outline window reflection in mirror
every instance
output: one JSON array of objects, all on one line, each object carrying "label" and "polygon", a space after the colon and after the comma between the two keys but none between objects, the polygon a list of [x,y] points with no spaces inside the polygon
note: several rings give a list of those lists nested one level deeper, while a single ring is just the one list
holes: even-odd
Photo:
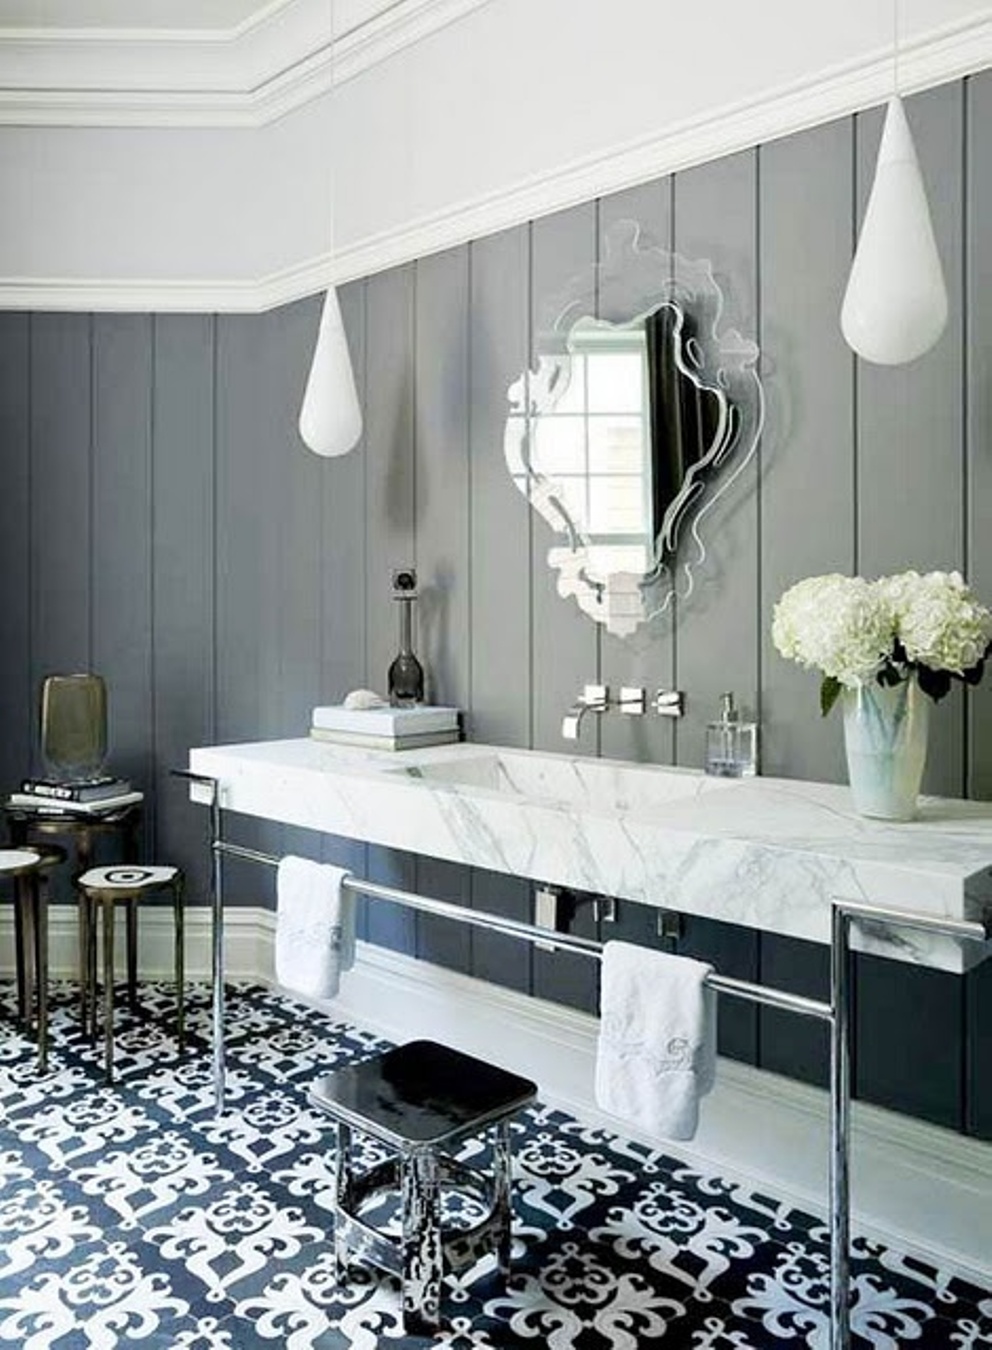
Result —
[{"label": "window reflection in mirror", "polygon": [[[553,321],[539,331],[537,364],[513,383],[503,448],[515,486],[562,540],[549,549],[548,562],[558,573],[559,594],[574,596],[582,609],[620,637],[669,606],[682,577],[679,593],[686,598],[693,587],[693,570],[704,560],[702,518],[754,453],[763,420],[763,399],[756,369],[757,345],[733,329],[721,328],[722,296],[708,261],[690,261],[659,248],[640,248],[638,225],[624,220],[607,232],[604,259],[554,301]],[[594,310],[611,315],[612,322],[591,317]]]},{"label": "window reflection in mirror", "polygon": [[615,327],[584,319],[572,329],[568,344],[570,355],[566,384],[555,404],[537,423],[532,436],[531,466],[555,483],[561,505],[585,542],[588,573],[602,580],[617,571],[644,573],[653,568],[656,529],[654,521],[646,344],[643,324]]}]

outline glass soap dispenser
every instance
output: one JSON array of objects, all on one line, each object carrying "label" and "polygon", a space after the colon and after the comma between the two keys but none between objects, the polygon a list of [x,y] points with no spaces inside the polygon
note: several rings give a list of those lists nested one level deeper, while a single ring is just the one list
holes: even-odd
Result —
[{"label": "glass soap dispenser", "polygon": [[721,714],[719,720],[709,723],[707,728],[705,770],[708,775],[722,777],[742,777],[755,775],[757,770],[757,726],[755,722],[741,722],[732,691],[721,695]]}]

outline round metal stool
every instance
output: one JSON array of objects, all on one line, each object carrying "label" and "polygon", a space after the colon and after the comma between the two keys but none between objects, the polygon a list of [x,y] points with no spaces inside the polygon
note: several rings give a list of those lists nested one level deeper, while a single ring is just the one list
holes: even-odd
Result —
[{"label": "round metal stool", "polygon": [[48,1033],[48,871],[66,858],[65,850],[53,844],[0,849],[0,877],[13,881],[14,893],[15,957],[17,988],[17,1021],[22,1030],[30,1036],[33,1020],[34,990],[37,989],[38,1067],[40,1072],[47,1071]]},{"label": "round metal stool", "polygon": [[80,899],[81,917],[86,938],[85,981],[88,987],[84,1005],[92,1009],[91,1038],[96,1036],[97,916],[103,923],[103,945],[105,1081],[113,1082],[114,1034],[113,1020],[114,1000],[114,935],[116,905],[127,906],[127,983],[129,1008],[137,1011],[137,904],[156,892],[169,891],[172,897],[175,929],[174,964],[176,992],[178,1053],[183,1053],[185,1035],[183,901],[184,878],[179,868],[168,866],[124,865],[90,868],[75,880]]}]

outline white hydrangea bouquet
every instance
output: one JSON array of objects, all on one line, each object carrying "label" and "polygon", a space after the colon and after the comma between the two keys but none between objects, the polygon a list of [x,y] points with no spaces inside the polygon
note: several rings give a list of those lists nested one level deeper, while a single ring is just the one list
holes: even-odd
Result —
[{"label": "white hydrangea bouquet", "polygon": [[954,678],[973,685],[981,680],[992,643],[992,612],[977,601],[958,572],[907,572],[874,580],[833,574],[805,579],[788,588],[775,608],[772,629],[773,642],[782,655],[821,672],[820,706],[825,716],[842,695],[848,776],[855,808],[864,816],[902,822],[914,817],[926,758],[929,703],[945,697]]},{"label": "white hydrangea bouquet", "polygon": [[821,712],[827,714],[844,688],[855,689],[873,682],[892,687],[914,678],[920,689],[936,702],[946,695],[954,678],[973,685],[981,680],[992,643],[992,612],[978,602],[959,573],[936,571],[924,574],[909,571],[873,581],[836,574],[807,578],[788,588],[774,609],[772,641],[783,656],[822,673]]}]

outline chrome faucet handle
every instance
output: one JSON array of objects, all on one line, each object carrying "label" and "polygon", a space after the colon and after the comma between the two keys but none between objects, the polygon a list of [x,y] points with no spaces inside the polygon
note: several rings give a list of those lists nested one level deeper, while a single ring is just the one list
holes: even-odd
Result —
[{"label": "chrome faucet handle", "polygon": [[609,691],[608,686],[600,684],[586,684],[580,700],[585,706],[588,711],[600,713],[606,711],[609,705]]},{"label": "chrome faucet handle", "polygon": [[671,718],[679,718],[683,716],[685,711],[685,695],[683,691],[658,689],[653,704],[656,714]]},{"label": "chrome faucet handle", "polygon": [[621,687],[619,698],[616,705],[623,714],[632,715],[643,715],[646,710],[646,697],[644,688],[634,687]]}]

